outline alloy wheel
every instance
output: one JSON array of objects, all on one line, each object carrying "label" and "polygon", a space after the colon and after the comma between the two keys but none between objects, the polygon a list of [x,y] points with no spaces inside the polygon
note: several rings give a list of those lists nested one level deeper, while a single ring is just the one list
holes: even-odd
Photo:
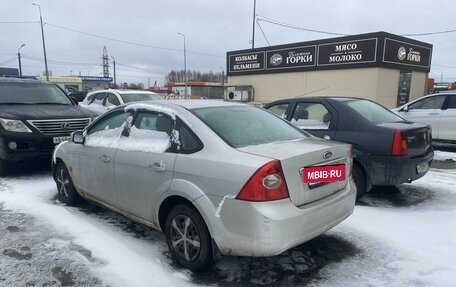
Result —
[{"label": "alloy wheel", "polygon": [[173,218],[170,232],[172,245],[175,250],[179,256],[189,262],[195,260],[198,256],[200,252],[201,248],[201,240],[200,235],[197,228],[195,224],[191,218],[185,215],[179,215]]},{"label": "alloy wheel", "polygon": [[69,196],[68,190],[70,182],[68,177],[65,171],[61,168],[60,168],[57,173],[57,181],[59,185],[58,190],[59,194],[68,198]]}]

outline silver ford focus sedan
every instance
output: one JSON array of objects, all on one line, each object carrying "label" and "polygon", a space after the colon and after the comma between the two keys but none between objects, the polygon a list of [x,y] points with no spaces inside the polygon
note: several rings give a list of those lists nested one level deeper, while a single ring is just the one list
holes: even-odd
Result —
[{"label": "silver ford focus sedan", "polygon": [[356,189],[351,176],[352,152],[350,145],[318,139],[311,136],[269,112],[246,104],[209,100],[183,100],[143,102],[119,107],[101,116],[84,130],[73,133],[71,141],[63,143],[56,147],[53,158],[53,173],[60,201],[69,205],[75,205],[83,198],[149,226],[164,232],[173,259],[186,268],[197,271],[209,266],[217,255],[270,256],[279,254],[319,235],[338,224],[353,212],[356,195]]}]

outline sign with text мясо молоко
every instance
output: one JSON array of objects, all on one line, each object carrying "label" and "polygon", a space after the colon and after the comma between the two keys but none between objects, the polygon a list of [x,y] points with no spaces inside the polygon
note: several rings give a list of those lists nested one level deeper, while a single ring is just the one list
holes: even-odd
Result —
[{"label": "sign with text \u043c\u044f\u0441\u043e \u043c\u043e\u043b\u043e\u043a\u043e", "polygon": [[355,64],[366,63],[372,63],[376,61],[377,49],[377,38],[372,38],[370,39],[356,40],[323,44],[318,45],[318,66]]}]

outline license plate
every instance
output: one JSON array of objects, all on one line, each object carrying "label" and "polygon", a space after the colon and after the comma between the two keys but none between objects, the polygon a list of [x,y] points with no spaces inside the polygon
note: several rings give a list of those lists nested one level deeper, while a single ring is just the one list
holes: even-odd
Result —
[{"label": "license plate", "polygon": [[425,173],[427,172],[429,168],[429,163],[427,162],[423,162],[425,163],[418,164],[416,167],[418,175],[419,174]]},{"label": "license plate", "polygon": [[305,184],[314,185],[320,183],[328,183],[338,181],[342,181],[346,179],[346,171],[344,163],[339,165],[315,166],[305,167],[303,173],[303,180]]},{"label": "license plate", "polygon": [[68,141],[70,138],[70,136],[62,136],[60,137],[53,137],[53,143],[56,144],[60,143],[64,141]]}]

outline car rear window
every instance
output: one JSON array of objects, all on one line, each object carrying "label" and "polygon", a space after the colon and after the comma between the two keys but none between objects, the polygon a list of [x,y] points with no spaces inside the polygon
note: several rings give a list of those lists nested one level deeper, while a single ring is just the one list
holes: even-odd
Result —
[{"label": "car rear window", "polygon": [[280,141],[298,139],[309,137],[306,133],[301,131],[285,121],[266,111],[259,108],[247,106],[226,106],[224,107],[215,107],[195,109],[191,111],[194,113],[224,140],[233,147],[238,148],[251,145],[255,145]]},{"label": "car rear window", "polygon": [[380,105],[371,101],[365,100],[350,100],[345,102],[346,104],[365,118],[369,121],[376,124],[382,123],[397,122],[401,122],[405,120],[402,118]]},{"label": "car rear window", "polygon": [[124,102],[125,103],[139,101],[157,100],[161,100],[162,99],[159,95],[146,93],[127,93],[125,94],[121,94],[121,97]]},{"label": "car rear window", "polygon": [[53,84],[38,82],[35,83],[31,82],[24,83],[14,82],[0,82],[0,104],[60,104],[71,105],[72,103],[69,98],[65,95],[63,91]]}]

